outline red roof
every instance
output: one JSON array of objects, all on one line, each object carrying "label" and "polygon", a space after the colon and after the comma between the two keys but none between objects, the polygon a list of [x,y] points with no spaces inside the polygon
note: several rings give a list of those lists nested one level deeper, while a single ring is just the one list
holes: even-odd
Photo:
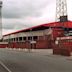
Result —
[{"label": "red roof", "polygon": [[63,26],[67,28],[72,28],[72,21],[68,21],[68,22],[61,23],[59,22],[55,22],[43,24],[29,28],[21,30],[11,33],[4,35],[5,36],[18,33],[22,32],[26,32],[31,30],[36,29],[40,30],[41,27],[48,27],[46,28],[51,27],[63,27]]}]

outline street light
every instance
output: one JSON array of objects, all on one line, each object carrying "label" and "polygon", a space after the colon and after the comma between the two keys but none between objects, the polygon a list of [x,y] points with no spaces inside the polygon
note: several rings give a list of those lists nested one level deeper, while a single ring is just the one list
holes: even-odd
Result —
[{"label": "street light", "polygon": [[30,42],[29,40],[30,46],[28,49],[29,52],[31,52],[32,47],[32,43],[31,43],[33,39],[32,36],[32,29],[30,29],[30,36],[29,34],[30,38]]},{"label": "street light", "polygon": [[2,13],[1,15],[2,7],[2,1],[0,0],[0,39],[2,39]]}]

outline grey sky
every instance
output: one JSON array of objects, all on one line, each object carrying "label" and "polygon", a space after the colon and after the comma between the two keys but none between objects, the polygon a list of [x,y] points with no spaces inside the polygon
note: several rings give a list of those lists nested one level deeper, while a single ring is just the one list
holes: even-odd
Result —
[{"label": "grey sky", "polygon": [[[45,23],[54,22],[55,21],[55,17],[56,13],[55,15],[56,10],[55,12],[56,6],[56,0],[3,0],[3,7],[2,11],[3,21],[3,34],[8,34],[6,33],[12,32],[18,30],[19,30],[33,26],[34,26]],[[68,8],[68,16],[70,21],[72,19],[71,12],[72,14],[71,6],[72,0],[66,1],[68,2],[68,6],[67,4]]]}]

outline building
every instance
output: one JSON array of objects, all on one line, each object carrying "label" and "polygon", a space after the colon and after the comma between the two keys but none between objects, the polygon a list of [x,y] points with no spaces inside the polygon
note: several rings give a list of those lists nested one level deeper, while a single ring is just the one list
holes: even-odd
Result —
[{"label": "building", "polygon": [[[2,39],[2,42],[0,42],[0,48],[7,48],[5,47],[12,48],[20,48],[25,49],[23,48],[27,49],[25,48],[30,49],[53,49],[53,54],[67,55],[71,55],[70,54],[72,51],[72,22],[70,21],[66,22],[62,22],[64,23],[58,22],[48,23],[40,25],[26,29],[18,31],[4,35]],[[68,32],[66,31],[68,28]]]}]

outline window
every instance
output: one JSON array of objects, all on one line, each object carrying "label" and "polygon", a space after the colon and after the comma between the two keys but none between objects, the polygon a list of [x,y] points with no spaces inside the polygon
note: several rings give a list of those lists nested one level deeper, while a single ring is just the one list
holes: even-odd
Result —
[{"label": "window", "polygon": [[7,38],[6,40],[5,38],[4,42],[8,42]]},{"label": "window", "polygon": [[10,42],[12,42],[12,39],[10,39]]},{"label": "window", "polygon": [[13,38],[13,41],[15,41],[15,38]]},{"label": "window", "polygon": [[16,38],[16,41],[18,41],[18,38]]},{"label": "window", "polygon": [[26,37],[23,37],[23,40],[26,40]]},{"label": "window", "polygon": [[13,43],[13,38],[11,40]]},{"label": "window", "polygon": [[29,35],[28,40],[32,40],[32,37],[30,36]]},{"label": "window", "polygon": [[22,37],[19,37],[19,41],[22,41]]},{"label": "window", "polygon": [[39,37],[35,36],[34,35],[33,40],[37,40],[38,38]]}]

